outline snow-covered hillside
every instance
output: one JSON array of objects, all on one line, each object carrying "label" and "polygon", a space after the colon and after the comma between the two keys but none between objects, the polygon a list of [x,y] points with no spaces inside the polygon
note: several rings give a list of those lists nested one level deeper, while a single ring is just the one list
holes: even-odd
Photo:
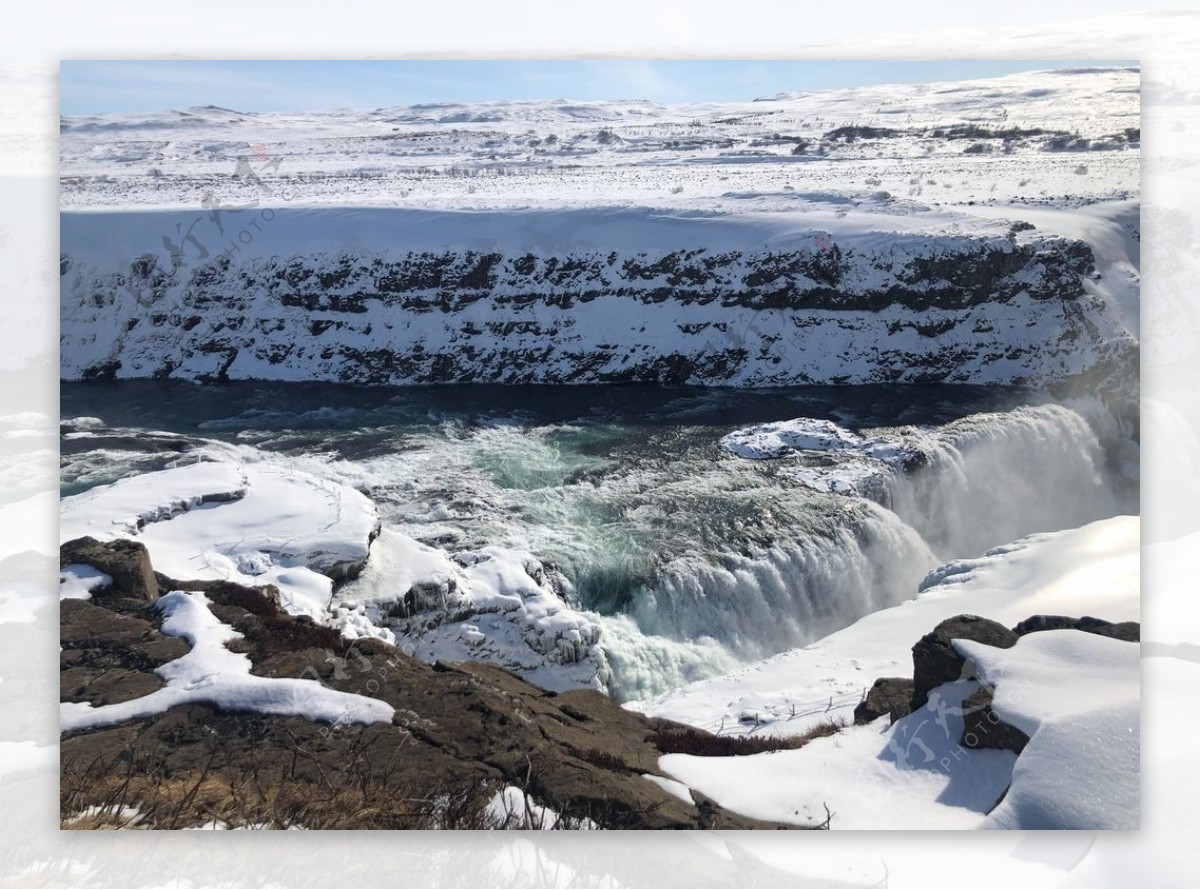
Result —
[{"label": "snow-covered hillside", "polygon": [[1114,69],[1026,74],[986,81],[813,93],[740,104],[664,107],[646,103],[500,103],[299,115],[245,114],[216,108],[62,121],[62,373],[65,378],[130,377],[321,379],[379,383],[447,381],[554,382],[637,380],[733,385],[898,381],[1048,382],[1132,366],[1136,358],[1138,271],[1138,71]]}]

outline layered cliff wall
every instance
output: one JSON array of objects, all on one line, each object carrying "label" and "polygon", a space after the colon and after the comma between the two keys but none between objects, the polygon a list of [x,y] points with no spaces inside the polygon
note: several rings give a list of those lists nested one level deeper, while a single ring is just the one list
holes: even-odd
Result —
[{"label": "layered cliff wall", "polygon": [[1050,383],[1135,359],[1137,337],[1113,288],[1129,290],[1131,282],[1113,282],[1114,257],[1097,257],[1092,243],[1005,221],[973,220],[966,226],[891,214],[857,214],[850,224],[831,214],[666,214],[643,209],[501,212],[286,208],[224,212],[220,231],[196,212],[66,213],[61,220],[62,375],[65,379],[171,377],[205,381],[225,379],[310,379],[367,383],[644,381],[715,385],[896,382]]}]

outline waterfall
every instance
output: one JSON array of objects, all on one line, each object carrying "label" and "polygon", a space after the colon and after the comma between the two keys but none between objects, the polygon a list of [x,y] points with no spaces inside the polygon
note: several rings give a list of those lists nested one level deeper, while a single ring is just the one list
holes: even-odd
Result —
[{"label": "waterfall", "polygon": [[602,640],[613,671],[613,687],[618,697],[645,697],[730,669],[730,664],[743,663],[816,640],[870,613],[899,603],[913,596],[921,579],[938,561],[919,534],[889,511],[867,500],[833,511],[835,519],[826,530],[795,533],[785,526],[774,529],[779,538],[770,546],[715,553],[692,552],[667,561],[651,583],[635,594],[620,624],[606,623]]},{"label": "waterfall", "polygon": [[946,559],[971,556],[1031,533],[1077,527],[1116,512],[1118,505],[1106,478],[1103,447],[1087,421],[1078,412],[1059,405],[1046,404],[1004,412],[972,415],[918,437],[918,466],[892,474],[886,487],[885,504],[922,536],[939,556]]}]

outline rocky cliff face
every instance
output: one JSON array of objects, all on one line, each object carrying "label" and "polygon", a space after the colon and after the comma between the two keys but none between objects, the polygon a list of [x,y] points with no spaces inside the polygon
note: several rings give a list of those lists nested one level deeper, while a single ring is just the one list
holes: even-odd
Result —
[{"label": "rocky cliff face", "polygon": [[[546,383],[632,381],[718,385],[896,382],[1049,383],[1136,359],[1136,342],[1103,289],[1092,248],[1084,241],[1012,229],[974,235],[851,231],[835,237],[820,231],[774,238],[729,238],[729,224],[699,218],[658,223],[649,243],[687,245],[669,249],[601,248],[594,220],[549,213],[537,225],[580,233],[551,247],[536,239],[471,237],[467,247],[432,247],[428,238],[387,237],[393,218],[374,211],[382,229],[345,247],[345,232],[312,241],[325,213],[279,212],[260,220],[263,237],[230,241],[224,251],[182,244],[170,255],[138,251],[138,237],[101,232],[106,222],[98,216],[65,216],[61,259],[63,378],[307,379],[384,384],[452,382]],[[489,214],[485,225],[469,219],[473,232],[501,232],[506,216]],[[405,233],[421,223],[407,219]]]}]

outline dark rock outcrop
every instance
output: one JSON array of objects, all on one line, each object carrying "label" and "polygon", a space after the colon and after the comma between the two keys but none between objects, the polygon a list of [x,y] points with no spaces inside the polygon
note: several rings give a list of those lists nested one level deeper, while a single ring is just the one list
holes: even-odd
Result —
[{"label": "dark rock outcrop", "polygon": [[964,700],[962,706],[964,713],[964,728],[962,742],[964,747],[974,749],[994,749],[1007,750],[1020,754],[1030,739],[1023,731],[1001,720],[991,707],[993,693],[991,689],[985,687],[977,690]]},{"label": "dark rock outcrop", "polygon": [[1115,623],[1088,616],[1074,618],[1065,616],[1037,615],[1024,620],[1016,625],[1013,629],[1018,636],[1040,631],[1064,629],[1073,629],[1130,642],[1140,642],[1140,624],[1136,622],[1125,622]]},{"label": "dark rock outcrop", "polygon": [[97,706],[133,699],[149,693],[164,685],[153,670],[189,652],[189,646],[184,640],[161,633],[151,615],[130,611],[117,611],[83,600],[71,599],[62,601],[60,608],[60,696],[63,701],[85,701]]},{"label": "dark rock outcrop", "polygon": [[971,640],[999,648],[1010,648],[1020,638],[1015,632],[994,621],[973,615],[960,615],[943,621],[930,633],[925,635],[912,649],[914,670],[912,708],[916,710],[926,705],[929,692],[941,684],[972,677],[973,671],[951,643],[955,639]]},{"label": "dark rock outcrop", "polygon": [[123,539],[103,543],[89,536],[65,542],[60,549],[60,568],[75,564],[89,565],[112,577],[112,587],[92,592],[94,597],[115,596],[150,602],[158,597],[159,589],[147,550],[140,542]]},{"label": "dark rock outcrop", "polygon": [[912,711],[912,703],[914,695],[914,685],[912,680],[907,678],[880,678],[875,681],[865,698],[854,710],[854,723],[859,724],[869,723],[886,714],[894,722]]}]

